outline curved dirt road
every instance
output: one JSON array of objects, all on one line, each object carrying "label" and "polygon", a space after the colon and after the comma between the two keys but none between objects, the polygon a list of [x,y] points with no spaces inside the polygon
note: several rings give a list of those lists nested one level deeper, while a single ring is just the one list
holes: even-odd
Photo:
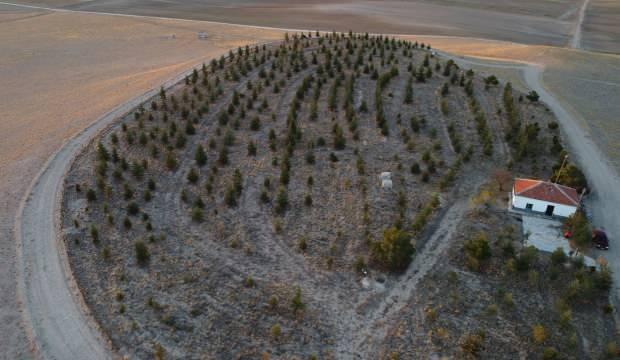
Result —
[{"label": "curved dirt road", "polygon": [[[15,224],[15,232],[18,245],[18,268],[19,272],[18,289],[28,332],[36,353],[39,357],[47,359],[105,359],[117,357],[112,350],[108,340],[101,332],[95,320],[91,317],[71,272],[59,228],[60,198],[65,175],[75,157],[90,141],[96,134],[124,114],[158,93],[159,89],[154,89],[108,112],[67,143],[50,158],[29,189],[27,198],[22,201]],[[164,83],[164,87],[169,88],[185,78],[194,69],[193,68]]]},{"label": "curved dirt road", "polygon": [[[611,237],[610,251],[606,252],[596,252],[595,256],[601,255],[609,261],[609,266],[612,271],[614,280],[614,287],[610,294],[611,300],[616,308],[620,307],[620,246],[616,240],[620,237],[620,211],[618,207],[620,203],[620,177],[609,162],[607,158],[597,146],[594,139],[579,125],[579,116],[568,106],[561,104],[545,87],[542,79],[544,68],[541,64],[525,63],[497,63],[491,64],[476,60],[457,56],[452,57],[459,64],[481,65],[486,67],[509,68],[520,70],[528,87],[538,93],[541,99],[554,113],[559,122],[573,161],[579,165],[586,175],[591,191],[585,202],[592,211],[594,226],[604,228]],[[616,322],[620,322],[619,317]]]},{"label": "curved dirt road", "polygon": [[[40,357],[55,359],[103,359],[115,356],[107,340],[89,314],[73,278],[66,257],[66,253],[57,227],[59,200],[64,176],[76,154],[87,144],[91,138],[121,115],[157,93],[155,89],[109,112],[63,146],[61,150],[52,156],[29,190],[27,198],[22,202],[15,226],[18,241],[19,283],[20,295],[29,332]],[[451,56],[459,63],[520,69],[529,87],[539,93],[542,99],[554,112],[561,123],[576,161],[586,172],[595,190],[591,200],[596,206],[594,214],[597,225],[603,225],[614,235],[620,234],[620,223],[615,207],[620,201],[620,181],[592,140],[587,137],[579,126],[575,116],[563,107],[543,86],[541,81],[542,67],[531,64],[488,64]],[[620,264],[611,263],[616,284],[620,283]],[[616,258],[620,257],[620,247],[612,245],[609,255]],[[186,73],[166,83],[170,86],[182,79]]]}]

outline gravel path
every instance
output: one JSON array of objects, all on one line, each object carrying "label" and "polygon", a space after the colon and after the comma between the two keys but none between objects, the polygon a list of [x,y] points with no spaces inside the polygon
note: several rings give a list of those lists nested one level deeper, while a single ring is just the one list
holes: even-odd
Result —
[{"label": "gravel path", "polygon": [[[614,278],[614,288],[610,294],[611,300],[617,309],[620,305],[620,245],[616,242],[620,235],[620,211],[617,206],[620,202],[620,177],[596,144],[594,139],[579,126],[578,115],[571,112],[545,88],[542,78],[544,67],[538,64],[528,63],[517,64],[505,63],[488,64],[483,61],[454,57],[455,61],[460,64],[479,65],[488,67],[509,68],[521,70],[527,86],[538,93],[541,101],[545,103],[555,115],[559,122],[570,153],[573,161],[579,165],[586,175],[592,193],[586,199],[586,204],[592,209],[593,221],[594,226],[604,228],[610,237],[611,244],[608,252],[595,252],[595,257],[602,256],[607,259]],[[620,320],[616,311],[616,322],[620,324]]]},{"label": "gravel path", "polygon": [[582,32],[582,27],[585,16],[585,13],[590,1],[591,0],[584,0],[582,5],[579,10],[578,17],[577,21],[573,30],[572,37],[569,45],[572,48],[578,49],[581,48]]},{"label": "gravel path", "polygon": [[[120,115],[130,110],[156,93],[155,89],[109,112],[67,143],[60,151],[53,155],[30,188],[29,195],[22,203],[15,225],[18,242],[19,290],[30,335],[40,356],[44,358],[61,359],[78,359],[87,354],[93,359],[103,359],[113,357],[108,341],[89,314],[69,269],[63,243],[57,235],[59,198],[64,176],[76,154],[88,143],[90,139]],[[530,64],[524,65],[491,65],[501,67],[522,69],[528,86],[539,93],[542,99],[553,111],[562,125],[576,162],[584,169],[590,182],[595,190],[589,201],[593,204],[595,224],[606,227],[613,240],[620,232],[620,223],[616,204],[620,203],[620,181],[592,140],[585,135],[575,119],[544,87],[541,82],[542,67]],[[620,283],[620,264],[611,261],[616,285]],[[612,245],[608,258],[620,257],[620,247]],[[182,79],[186,73],[168,82],[169,87]],[[580,16],[580,24],[588,1],[585,0]],[[580,25],[571,44],[580,37]],[[469,60],[458,59],[459,63],[477,63]],[[613,296],[617,299],[619,294],[616,286]],[[406,292],[413,291],[413,286],[407,286]],[[430,256],[435,253],[431,246]]]},{"label": "gravel path", "polygon": [[[19,272],[18,289],[21,302],[24,308],[24,315],[29,336],[39,357],[49,359],[83,359],[87,353],[89,359],[104,359],[116,357],[105,337],[90,314],[72,275],[62,240],[59,231],[59,216],[60,198],[65,175],[76,155],[86,146],[95,135],[119,117],[158,93],[159,89],[154,89],[116,108],[104,115],[78,135],[70,140],[55,154],[50,158],[29,189],[27,198],[22,201],[15,224],[15,232],[18,245],[18,268]],[[192,71],[190,70],[165,83],[164,87],[169,88],[186,77]]]}]

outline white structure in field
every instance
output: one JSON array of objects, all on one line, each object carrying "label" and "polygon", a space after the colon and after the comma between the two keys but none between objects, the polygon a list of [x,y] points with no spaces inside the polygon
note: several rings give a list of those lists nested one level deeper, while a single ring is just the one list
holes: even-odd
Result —
[{"label": "white structure in field", "polygon": [[387,190],[392,189],[392,185],[391,174],[390,172],[382,172],[380,176],[382,188]]},{"label": "white structure in field", "polygon": [[539,180],[515,178],[515,180],[511,195],[512,207],[516,209],[540,213],[549,216],[553,216],[568,217],[575,213],[579,205],[580,198],[576,190],[572,188],[554,183]]}]

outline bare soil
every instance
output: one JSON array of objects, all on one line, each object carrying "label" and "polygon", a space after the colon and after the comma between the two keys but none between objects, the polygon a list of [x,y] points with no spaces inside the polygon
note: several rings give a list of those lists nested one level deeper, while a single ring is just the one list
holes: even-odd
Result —
[{"label": "bare soil", "polygon": [[[120,351],[145,359],[164,352],[174,358],[200,357],[253,358],[265,353],[276,358],[305,357],[314,354],[322,358],[374,358],[391,355],[386,345],[400,340],[393,332],[405,312],[423,310],[409,305],[422,294],[419,286],[436,280],[437,267],[445,268],[444,254],[460,247],[464,229],[479,222],[469,215],[469,200],[497,169],[511,163],[512,153],[504,139],[507,123],[502,111],[502,84],[485,87],[482,75],[472,77],[474,96],[486,118],[492,140],[492,152],[485,155],[467,95],[457,81],[443,97],[439,88],[451,79],[441,74],[447,59],[433,57],[428,64],[433,74],[424,83],[413,82],[413,104],[404,104],[410,61],[417,70],[430,53],[398,42],[391,65],[366,46],[351,95],[356,127],[348,121],[343,106],[347,98],[346,80],[354,71],[346,65],[346,39],[323,41],[332,51],[343,65],[341,86],[337,87],[335,109],[329,109],[331,88],[340,73],[317,72],[312,53],[324,69],[326,56],[317,40],[301,40],[296,57],[292,57],[292,40],[281,47],[253,50],[247,59],[266,57],[264,64],[254,63],[246,75],[235,81],[228,71],[240,69],[233,58],[223,69],[209,68],[206,87],[199,73],[195,86],[180,84],[166,95],[166,111],[160,98],[129,115],[107,131],[76,159],[67,177],[63,201],[63,232],[73,271],[94,316]],[[521,118],[541,127],[531,160],[513,164],[514,173],[545,177],[556,157],[549,149],[557,130],[547,128],[554,118],[544,105],[521,100],[515,92]],[[413,231],[417,255],[404,274],[389,273],[372,255],[371,247],[385,229],[400,222],[406,231]],[[375,79],[361,70],[369,57],[380,75],[395,67],[399,73],[380,91],[389,135],[384,137],[376,123]],[[411,230],[412,221],[429,202],[435,192],[441,201],[421,232]],[[547,296],[526,305],[513,326],[532,326],[528,306],[549,307]],[[119,155],[117,161],[109,160],[104,176],[97,160],[97,142]],[[151,259],[140,264],[134,248],[137,241],[146,245]],[[393,190],[382,189],[379,175],[383,170],[392,172]],[[286,148],[292,122],[302,132],[289,152]],[[291,181],[281,183],[281,166],[289,153]],[[346,147],[335,148],[333,128],[337,125],[343,131]],[[206,149],[207,163],[200,167],[193,158],[199,145]],[[315,85],[323,82],[317,102],[317,119],[311,117]],[[464,333],[468,327],[456,314],[450,331]],[[284,212],[277,211],[277,197],[284,190],[289,200]],[[293,311],[292,302],[299,289],[304,308]],[[499,343],[491,343],[485,354],[508,350]],[[443,283],[436,285],[445,301],[451,286]],[[412,117],[425,120],[416,133],[410,123]],[[171,171],[165,159],[172,153],[177,162]],[[357,38],[354,54],[369,43]],[[459,351],[456,340],[441,354]],[[295,97],[300,105],[295,116],[290,111]],[[256,155],[247,154],[250,141],[256,145]],[[409,170],[414,163],[420,164],[422,175]],[[93,190],[97,200],[87,201],[87,189]],[[496,222],[503,226],[513,221],[500,216]],[[273,53],[287,47],[287,54],[276,58]],[[227,163],[220,162],[223,149],[228,149]],[[305,78],[311,86],[297,94]],[[190,181],[190,168],[196,172],[197,182]],[[261,125],[252,129],[251,122],[257,116]],[[234,188],[236,169],[242,175]],[[452,168],[455,180],[445,181]],[[426,151],[436,167],[424,160]],[[154,182],[145,199],[149,178]],[[358,110],[364,101],[369,112]],[[459,78],[464,70],[452,68]],[[454,126],[458,140],[449,133]],[[529,334],[517,334],[523,342]],[[147,166],[140,175],[143,159]],[[277,137],[270,141],[271,129]],[[180,133],[186,141],[177,142]]]},{"label": "bare soil", "polygon": [[[244,44],[281,39],[280,31],[255,30],[251,33],[232,26],[195,24],[185,21],[144,20],[71,13],[55,13],[0,5],[0,77],[4,85],[0,90],[0,235],[0,331],[0,358],[19,359],[32,357],[32,349],[23,326],[23,308],[16,295],[17,272],[15,235],[13,229],[20,201],[31,183],[45,163],[66,141],[114,107],[157,86],[194,65]],[[207,41],[197,40],[196,33],[203,30],[207,31],[213,36]]]}]

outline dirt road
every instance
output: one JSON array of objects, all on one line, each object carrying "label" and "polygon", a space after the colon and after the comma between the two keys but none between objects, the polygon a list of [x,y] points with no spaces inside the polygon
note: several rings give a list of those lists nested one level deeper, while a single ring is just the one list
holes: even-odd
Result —
[{"label": "dirt road", "polygon": [[[30,332],[35,337],[40,355],[46,358],[68,359],[81,357],[85,354],[91,354],[90,358],[105,358],[111,356],[106,341],[81,304],[63,254],[62,243],[57,240],[54,219],[56,199],[65,171],[73,157],[91,136],[121,113],[136,105],[139,101],[135,100],[109,113],[68,143],[48,163],[38,180],[31,188],[31,195],[22,205],[21,217],[17,219],[18,236],[21,240],[19,261],[20,275],[20,291],[30,325]],[[615,208],[620,196],[620,181],[597,148],[593,141],[583,134],[574,115],[570,113],[546,91],[540,80],[542,68],[532,65],[500,65],[507,67],[517,67],[523,71],[527,84],[541,95],[541,99],[555,112],[567,137],[572,153],[576,155],[576,160],[587,173],[595,191],[589,201],[594,205],[594,224],[605,226],[612,235],[612,242],[620,232],[619,214]],[[620,258],[620,247],[613,245],[607,257],[614,259]],[[616,284],[620,284],[620,264],[612,262],[612,267],[615,271]]]},{"label": "dirt road", "polygon": [[539,66],[530,65],[524,68],[524,74],[526,82],[531,89],[535,90],[554,113],[559,121],[573,159],[582,169],[586,175],[592,193],[587,199],[587,203],[593,212],[593,220],[594,226],[605,228],[611,237],[610,251],[602,254],[608,261],[613,274],[615,286],[611,294],[612,300],[616,307],[620,306],[620,246],[616,241],[620,236],[620,210],[618,206],[620,202],[620,178],[606,158],[597,147],[593,139],[587,136],[580,127],[576,116],[563,107],[545,88],[541,80],[542,70]]},{"label": "dirt road", "polygon": [[586,10],[590,1],[591,0],[584,0],[582,5],[579,10],[578,17],[574,27],[572,37],[570,43],[570,47],[577,49],[581,48],[582,30],[582,26],[584,21]]},{"label": "dirt road", "polygon": [[[58,226],[58,214],[64,177],[77,153],[89,143],[90,139],[120,116],[156,94],[159,89],[154,89],[110,111],[68,142],[49,160],[31,187],[28,198],[22,202],[15,226],[15,232],[18,243],[18,258],[19,278],[18,289],[23,306],[29,334],[39,356],[48,359],[83,359],[86,353],[89,359],[105,359],[113,357],[109,342],[102,333],[86,307],[72,275]],[[183,79],[190,70],[165,83],[164,87],[170,87]]]},{"label": "dirt road", "polygon": [[612,238],[609,252],[599,252],[595,255],[601,255],[609,261],[609,265],[613,273],[615,286],[611,293],[612,301],[616,307],[620,306],[620,245],[617,244],[617,240],[620,236],[620,210],[618,206],[620,202],[620,177],[606,157],[597,146],[594,140],[581,128],[578,114],[573,113],[552,95],[545,87],[542,78],[544,67],[538,64],[528,63],[517,64],[513,63],[498,63],[490,64],[484,61],[459,57],[454,59],[458,64],[481,65],[487,67],[510,68],[520,70],[528,87],[540,94],[540,100],[546,104],[555,115],[560,123],[563,134],[573,161],[578,164],[585,173],[592,192],[586,199],[587,206],[592,209],[594,227],[604,228]]}]

